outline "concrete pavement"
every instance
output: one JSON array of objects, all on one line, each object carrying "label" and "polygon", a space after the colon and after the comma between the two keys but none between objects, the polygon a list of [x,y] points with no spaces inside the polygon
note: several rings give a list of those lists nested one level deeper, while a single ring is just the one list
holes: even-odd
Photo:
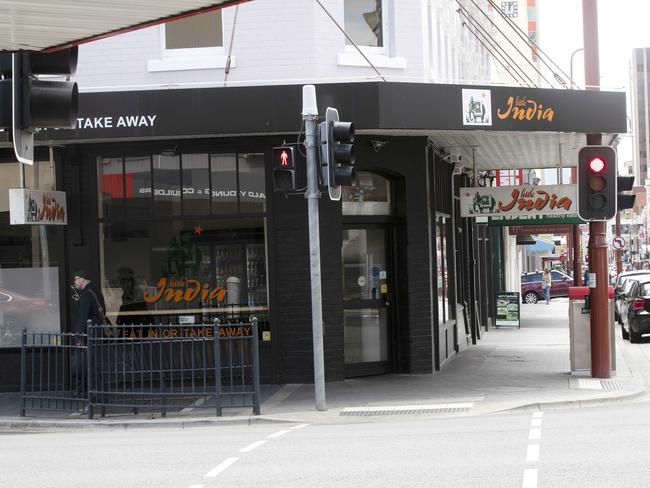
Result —
[{"label": "concrete pavement", "polygon": [[262,387],[262,416],[252,416],[249,409],[224,409],[224,417],[210,416],[211,412],[198,409],[182,415],[169,412],[167,418],[159,418],[158,414],[110,416],[105,419],[91,420],[68,412],[19,418],[19,394],[0,394],[0,428],[98,428],[161,427],[165,426],[186,427],[213,424],[272,422],[338,422],[393,418],[397,415],[475,415],[514,409],[543,409],[626,401],[643,397],[646,391],[645,377],[650,368],[650,344],[631,344],[622,341],[617,330],[617,368],[611,379],[600,380],[570,375],[568,311],[568,299],[556,299],[550,304],[522,305],[521,329],[501,327],[484,332],[478,344],[463,351],[436,374],[406,375],[390,375],[351,379],[326,384],[327,411],[315,411],[314,385],[269,385]]}]

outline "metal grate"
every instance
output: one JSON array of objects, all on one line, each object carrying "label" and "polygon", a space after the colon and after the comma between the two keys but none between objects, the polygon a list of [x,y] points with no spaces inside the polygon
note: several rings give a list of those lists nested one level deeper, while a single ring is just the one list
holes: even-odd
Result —
[{"label": "metal grate", "polygon": [[457,414],[455,415],[469,413],[474,403],[452,403],[449,404],[413,405],[390,406],[354,407],[349,407],[345,408],[340,412],[340,416],[371,416],[394,415],[442,414],[447,415]]}]

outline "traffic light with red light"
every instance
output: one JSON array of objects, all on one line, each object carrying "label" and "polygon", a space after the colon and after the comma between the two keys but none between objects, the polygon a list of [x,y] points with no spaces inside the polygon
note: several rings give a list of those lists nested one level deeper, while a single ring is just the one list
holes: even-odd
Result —
[{"label": "traffic light with red light", "polygon": [[328,107],[326,111],[326,120],[320,124],[320,138],[322,161],[322,179],[325,186],[327,186],[330,199],[336,201],[340,200],[342,192],[341,186],[352,186],[356,180],[356,174],[354,166],[355,160],[354,140],[355,136],[355,128],[352,122],[340,122],[338,112],[335,108]]},{"label": "traffic light with red light", "polygon": [[577,178],[577,192],[578,202],[577,209],[580,219],[587,221],[605,221],[614,217],[617,210],[617,183],[616,152],[611,146],[585,146],[579,150]]},{"label": "traffic light with red light", "polygon": [[273,167],[273,177],[274,191],[291,192],[295,191],[295,171],[294,148],[289,146],[273,147],[272,149]]}]

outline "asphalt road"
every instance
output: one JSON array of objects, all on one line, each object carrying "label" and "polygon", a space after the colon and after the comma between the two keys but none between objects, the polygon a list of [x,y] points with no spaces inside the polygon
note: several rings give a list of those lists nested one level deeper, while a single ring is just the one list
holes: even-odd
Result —
[{"label": "asphalt road", "polygon": [[650,483],[650,469],[646,460],[650,450],[650,403],[639,402],[605,407],[509,413],[475,417],[438,418],[417,416],[374,419],[351,419],[351,422],[325,425],[285,424],[200,428],[184,430],[154,429],[52,433],[6,433],[0,437],[0,487],[125,487],[188,488],[231,487],[517,487],[529,488],[544,487],[647,487]]}]

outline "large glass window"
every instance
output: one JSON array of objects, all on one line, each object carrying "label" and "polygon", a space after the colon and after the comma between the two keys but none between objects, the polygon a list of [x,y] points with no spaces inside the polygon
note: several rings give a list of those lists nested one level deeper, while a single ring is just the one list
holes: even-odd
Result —
[{"label": "large glass window", "polygon": [[[19,188],[21,167],[25,172],[25,181],[26,187],[45,191],[53,189],[53,169],[48,162],[41,162],[30,167],[15,163],[0,163],[0,348],[20,347],[23,327],[29,332],[57,333],[61,331],[60,314],[59,265],[56,250],[63,230],[61,226],[33,225],[10,225],[8,189]],[[36,172],[38,168],[38,185],[36,185]]]},{"label": "large glass window", "polygon": [[103,292],[106,299],[108,316],[119,324],[162,323],[193,323],[210,322],[215,318],[237,318],[255,315],[263,320],[268,306],[265,224],[263,219],[240,219],[236,223],[211,220],[198,222],[179,220],[160,222],[128,222],[124,224],[102,223],[104,284]]},{"label": "large glass window", "polygon": [[265,159],[263,153],[235,153],[229,154],[186,153],[178,155],[161,154],[135,157],[113,158],[99,158],[99,170],[98,179],[100,191],[100,218],[108,220],[147,219],[151,217],[164,217],[251,214],[264,214],[266,207]]}]

